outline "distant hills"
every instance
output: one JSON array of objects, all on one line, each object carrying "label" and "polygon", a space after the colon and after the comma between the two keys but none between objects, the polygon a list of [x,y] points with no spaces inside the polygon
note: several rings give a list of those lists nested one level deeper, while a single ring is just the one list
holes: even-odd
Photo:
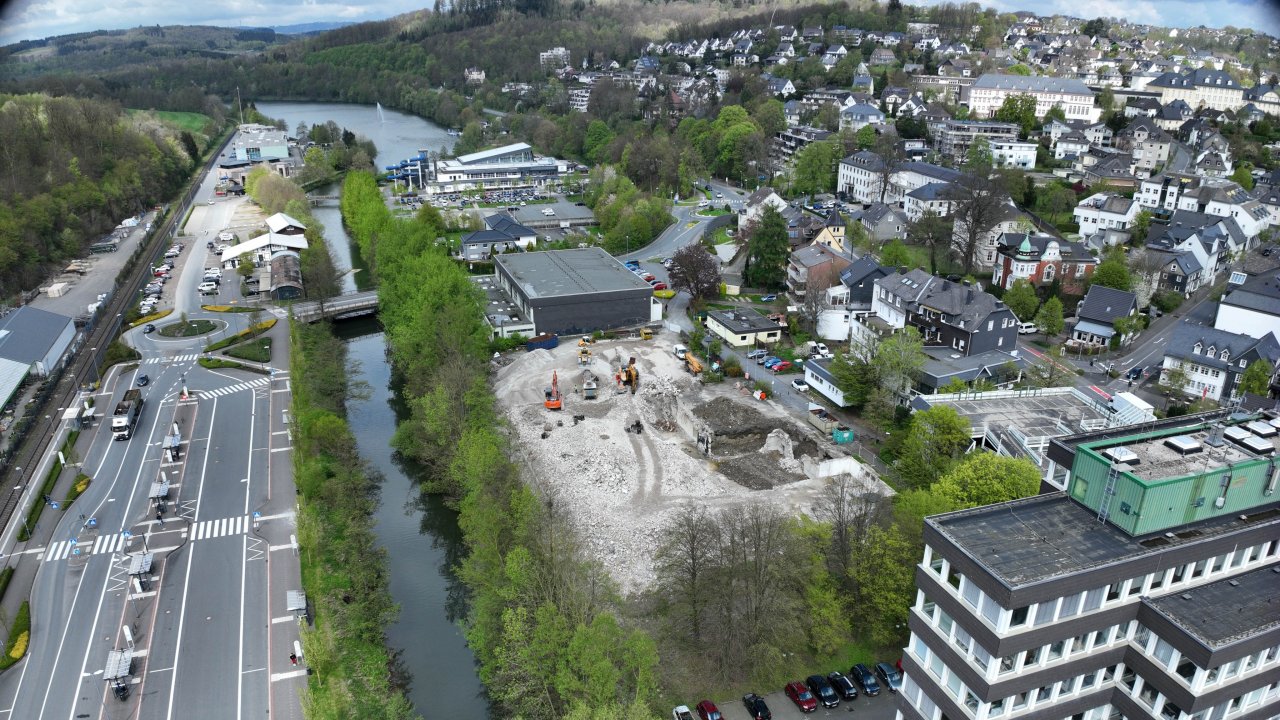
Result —
[{"label": "distant hills", "polygon": [[272,30],[279,34],[290,35],[308,35],[349,26],[356,23],[348,22],[313,22],[279,26],[270,26]]}]

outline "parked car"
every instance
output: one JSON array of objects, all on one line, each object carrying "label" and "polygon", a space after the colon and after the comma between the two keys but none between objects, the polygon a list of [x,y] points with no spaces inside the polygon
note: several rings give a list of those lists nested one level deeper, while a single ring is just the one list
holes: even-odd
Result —
[{"label": "parked car", "polygon": [[829,674],[827,677],[834,690],[846,701],[850,701],[858,698],[858,692],[853,682],[843,673],[836,671]]},{"label": "parked car", "polygon": [[638,261],[627,261],[624,265],[629,269],[633,271],[639,269],[640,265]]},{"label": "parked car", "polygon": [[1020,322],[1018,325],[1017,332],[1021,335],[1038,333],[1038,328],[1034,322]]},{"label": "parked car", "polygon": [[743,697],[744,705],[750,717],[754,720],[772,720],[771,712],[766,703],[764,698],[754,693],[749,693]]},{"label": "parked car", "polygon": [[782,359],[772,356],[765,358],[763,365],[766,369],[772,369],[776,365],[781,362],[783,362]]},{"label": "parked car", "polygon": [[681,705],[674,708],[672,712],[672,716],[673,720],[693,720],[693,715],[687,706]]},{"label": "parked car", "polygon": [[655,291],[668,289],[667,283],[659,281],[651,285]]},{"label": "parked car", "polygon": [[868,696],[874,696],[878,695],[880,691],[880,687],[873,673],[868,669],[866,665],[860,663],[853,666],[850,675],[853,680],[860,685],[863,693]]},{"label": "parked car", "polygon": [[700,720],[722,720],[722,715],[714,703],[708,700],[702,700],[696,707],[697,715]]},{"label": "parked car", "polygon": [[749,359],[756,359],[762,357],[767,356],[768,352],[767,350],[761,348],[757,348],[747,352],[746,357]]},{"label": "parked car", "polygon": [[644,273],[640,276],[646,281],[651,283],[656,280],[656,276],[650,273]]},{"label": "parked car", "polygon": [[816,346],[817,354],[824,357],[831,354],[827,346],[823,343],[819,342]]},{"label": "parked car", "polygon": [[840,702],[840,698],[829,683],[826,677],[819,675],[811,675],[806,680],[806,684],[817,699],[825,708],[834,708],[838,706]]},{"label": "parked car", "polygon": [[884,686],[892,694],[896,694],[901,686],[902,682],[902,676],[895,667],[885,662],[878,662],[875,667],[875,672]]},{"label": "parked car", "polygon": [[777,294],[770,294],[761,296],[760,301],[763,302],[774,302],[777,298]]},{"label": "parked car", "polygon": [[805,713],[815,712],[818,704],[816,699],[804,683],[798,681],[794,681],[787,684],[784,689],[786,696],[791,699],[800,710]]},{"label": "parked car", "polygon": [[793,368],[793,364],[789,361],[783,360],[773,365],[770,369],[775,372],[781,372],[789,370]]},{"label": "parked car", "polygon": [[155,325],[151,323],[147,323],[144,327],[143,332],[145,334],[149,334],[155,331],[156,329]]},{"label": "parked car", "polygon": [[809,386],[805,380],[801,378],[796,378],[791,381],[791,385],[796,391],[804,392],[808,390]]},{"label": "parked car", "polygon": [[769,356],[761,356],[756,358],[757,365],[765,365],[771,361],[777,361],[780,359],[773,356]]},{"label": "parked car", "polygon": [[149,377],[144,374],[137,377],[136,383],[139,387],[146,386],[149,382]]}]

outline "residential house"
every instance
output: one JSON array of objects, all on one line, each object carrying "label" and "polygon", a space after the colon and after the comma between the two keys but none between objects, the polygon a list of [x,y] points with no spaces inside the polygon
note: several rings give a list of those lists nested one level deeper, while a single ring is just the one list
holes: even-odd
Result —
[{"label": "residential house", "polygon": [[819,292],[825,293],[827,289],[839,283],[839,275],[851,262],[848,258],[835,252],[825,245],[814,243],[799,248],[791,253],[787,267],[786,287],[788,293],[798,301],[802,301],[810,290],[810,283],[816,283],[820,288]]},{"label": "residential house", "polygon": [[1171,133],[1179,129],[1189,120],[1193,118],[1195,114],[1194,109],[1183,100],[1179,99],[1164,104],[1160,109],[1151,119],[1163,130]]},{"label": "residential house", "polygon": [[830,360],[824,359],[808,359],[803,362],[805,374],[804,378],[809,387],[830,401],[837,407],[842,408],[849,407],[851,403],[846,399],[839,383],[830,370]]},{"label": "residential house", "polygon": [[1157,288],[1189,295],[1204,285],[1212,284],[1217,275],[1225,268],[1229,259],[1245,247],[1247,239],[1233,218],[1225,218],[1187,210],[1175,211],[1167,223],[1152,223],[1146,242],[1146,249],[1167,256]]},{"label": "residential house", "polygon": [[1168,385],[1172,369],[1180,369],[1187,384],[1179,390],[1193,397],[1221,402],[1240,399],[1241,394],[1239,387],[1240,379],[1249,365],[1263,360],[1275,368],[1280,362],[1280,343],[1273,325],[1260,336],[1242,333],[1237,333],[1197,324],[1186,318],[1176,325],[1168,343],[1164,347],[1164,355],[1161,367],[1160,382]]},{"label": "residential house", "polygon": [[942,182],[931,182],[906,192],[904,199],[903,210],[909,222],[917,222],[925,213],[930,212],[937,216],[944,217],[951,214],[954,201],[948,189],[951,184]]},{"label": "residential house", "polygon": [[1026,141],[998,139],[989,142],[994,167],[1017,168],[1025,170],[1031,170],[1035,167],[1038,147],[1038,143]]},{"label": "residential house", "polygon": [[897,208],[884,203],[875,202],[863,211],[860,220],[870,237],[878,243],[884,243],[892,239],[905,237],[906,231],[909,221],[902,211]]},{"label": "residential house", "polygon": [[1038,287],[1047,287],[1056,281],[1067,295],[1080,295],[1097,266],[1097,260],[1082,243],[1067,241],[1048,235],[1026,232],[1004,233],[998,240],[997,260],[994,266],[992,277],[993,285],[1006,289],[1010,288],[1016,280],[1023,279]]},{"label": "residential house", "polygon": [[879,155],[868,150],[862,150],[841,160],[837,174],[837,191],[855,199],[859,203],[879,202],[887,189],[883,187],[883,179],[881,174],[885,167],[883,161]]},{"label": "residential house", "polygon": [[1280,332],[1280,268],[1273,268],[1264,273],[1246,277],[1243,282],[1230,284],[1219,302],[1213,324],[1219,330],[1261,338],[1271,331]]},{"label": "residential house", "polygon": [[750,308],[728,310],[712,310],[707,313],[706,326],[709,331],[732,347],[746,347],[775,344],[781,340],[784,326]]},{"label": "residential house", "polygon": [[[1091,285],[1077,309],[1077,321],[1072,331],[1072,340],[1088,345],[1105,346],[1117,335],[1115,324],[1118,319],[1136,315],[1138,309],[1137,298],[1134,293],[1098,285]],[[1129,336],[1120,337],[1120,342],[1126,342]]]},{"label": "residential house", "polygon": [[[986,270],[992,268],[997,259],[998,239],[1005,234],[1019,231],[1029,220],[1016,206],[1010,198],[1001,208],[999,218],[991,228],[979,235],[977,246],[974,253],[973,264],[977,270]],[[966,223],[958,217],[953,227],[953,248],[959,253],[963,254],[968,240]]]},{"label": "residential house", "polygon": [[789,205],[772,187],[763,187],[752,193],[744,202],[739,214],[738,227],[743,228],[752,223],[758,222],[766,207],[771,207],[780,213],[788,209]]},{"label": "residential house", "polygon": [[1053,146],[1053,152],[1055,160],[1071,160],[1086,153],[1092,144],[1082,132],[1074,130],[1059,136]]},{"label": "residential house", "polygon": [[1142,177],[1148,177],[1156,168],[1163,167],[1168,160],[1172,142],[1171,136],[1159,127],[1149,118],[1137,118],[1115,136],[1115,148],[1132,155],[1133,172]]},{"label": "residential house", "polygon": [[842,255],[849,255],[851,249],[846,247],[846,221],[838,211],[833,209],[828,214],[823,227],[814,238],[814,243],[827,247]]},{"label": "residential house", "polygon": [[461,238],[459,258],[470,261],[486,260],[494,255],[515,250],[528,250],[536,244],[537,232],[519,223],[503,212],[484,218],[486,229],[469,233]]},{"label": "residential house", "polygon": [[[1073,219],[1078,224],[1080,234],[1088,239],[1096,234],[1121,233],[1127,238],[1129,229],[1142,207],[1136,201],[1115,193],[1104,192],[1094,194],[1080,202],[1075,208]],[[1102,245],[1117,244],[1109,241]]]},{"label": "residential house", "polygon": [[897,329],[910,325],[918,329],[926,346],[948,347],[962,355],[969,356],[994,350],[1015,350],[1017,334],[1017,319],[1004,303],[967,281],[955,282],[931,275],[919,268],[904,273],[894,273],[875,282],[876,289],[872,306],[873,314],[890,327]]},{"label": "residential house", "polygon": [[892,50],[885,48],[877,48],[870,54],[869,63],[872,67],[890,65],[896,62],[896,57]]},{"label": "residential house", "polygon": [[[960,357],[949,348],[941,347],[928,347],[924,349],[925,360],[917,377],[914,391],[922,396],[936,395],[944,388],[958,380],[971,387],[978,383],[988,383],[998,389],[1006,389],[1019,381],[1027,364],[1026,359],[1013,352],[996,350]],[[919,398],[912,401],[913,408],[920,409]]]},{"label": "residential house", "polygon": [[840,129],[856,131],[868,125],[883,125],[885,121],[885,114],[874,106],[866,103],[858,103],[840,110]]}]

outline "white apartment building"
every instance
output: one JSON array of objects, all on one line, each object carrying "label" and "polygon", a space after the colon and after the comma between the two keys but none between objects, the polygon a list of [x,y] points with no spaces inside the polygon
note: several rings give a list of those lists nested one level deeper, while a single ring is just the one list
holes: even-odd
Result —
[{"label": "white apartment building", "polygon": [[[926,518],[924,558],[916,568],[917,597],[908,617],[910,639],[902,660],[905,678],[898,699],[898,720],[1109,720],[1262,720],[1275,717],[1280,699],[1280,612],[1274,601],[1280,567],[1280,504],[1274,497],[1278,471],[1270,457],[1279,441],[1251,433],[1248,421],[1271,427],[1266,416],[1238,422],[1224,412],[1210,419],[1229,424],[1245,445],[1223,439],[1204,418],[1155,421],[1125,436],[1113,428],[1051,441],[1047,454],[1068,470],[1068,490]],[[1162,511],[1172,502],[1177,512]]]},{"label": "white apartment building", "polygon": [[1036,117],[1041,118],[1056,105],[1060,104],[1067,119],[1094,122],[1100,117],[1101,109],[1095,106],[1093,92],[1079,79],[995,74],[988,73],[982,75],[962,93],[962,103],[967,104],[974,118],[990,118],[1009,96],[1027,94],[1036,98]]},{"label": "white apartment building", "polygon": [[998,167],[1012,167],[1028,170],[1035,168],[1038,143],[1013,140],[992,140],[990,146],[994,165]]},{"label": "white apartment building", "polygon": [[1085,237],[1110,230],[1127,231],[1142,208],[1136,201],[1113,193],[1097,193],[1085,199],[1078,204],[1074,212],[1074,220],[1079,226],[1081,235]]}]

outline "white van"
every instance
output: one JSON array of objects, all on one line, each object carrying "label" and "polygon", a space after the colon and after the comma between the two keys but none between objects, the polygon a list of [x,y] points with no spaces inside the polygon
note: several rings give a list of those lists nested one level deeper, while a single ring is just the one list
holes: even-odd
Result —
[{"label": "white van", "polygon": [[673,352],[676,357],[683,360],[688,351],[686,346],[682,344],[676,344],[673,348]]},{"label": "white van", "polygon": [[544,216],[555,216],[555,210],[552,208],[546,208],[541,211]]},{"label": "white van", "polygon": [[1034,322],[1021,322],[1018,326],[1018,334],[1022,335],[1029,334],[1033,334],[1040,331]]},{"label": "white van", "polygon": [[218,290],[218,284],[213,282],[203,282],[198,287],[199,294],[208,295],[216,294]]}]

